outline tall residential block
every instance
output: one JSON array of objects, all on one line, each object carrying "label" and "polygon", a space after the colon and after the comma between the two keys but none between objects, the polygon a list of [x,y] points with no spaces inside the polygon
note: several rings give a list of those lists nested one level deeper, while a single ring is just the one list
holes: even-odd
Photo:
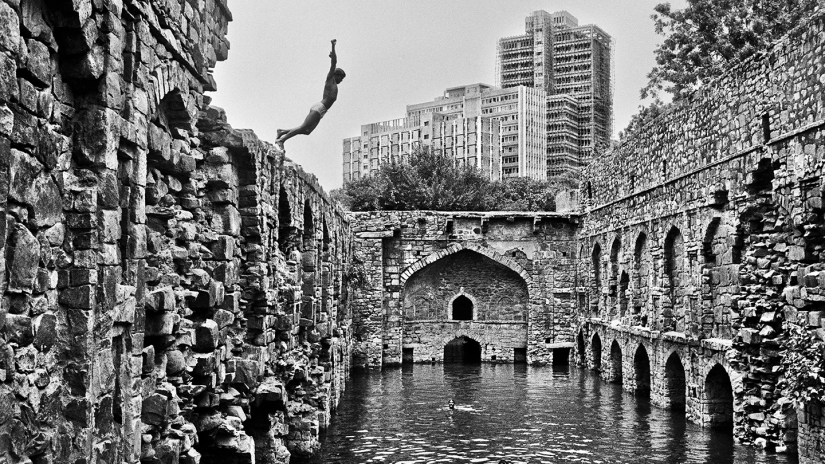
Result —
[{"label": "tall residential block", "polygon": [[380,165],[388,162],[397,163],[407,161],[407,156],[419,146],[424,145],[453,157],[457,164],[476,167],[494,180],[500,179],[499,127],[489,118],[478,116],[466,118],[456,114],[429,113],[415,119],[405,118],[371,124],[361,125],[361,136],[344,139],[343,146],[343,176],[344,182],[374,175],[378,170]]},{"label": "tall residential block", "polygon": [[611,36],[595,25],[579,26],[576,18],[566,11],[552,13],[537,11],[525,19],[525,34],[500,39],[497,52],[497,85],[504,88],[526,86],[543,89],[547,95],[546,108],[547,176],[563,176],[574,175],[590,161],[596,148],[609,146],[612,129],[613,67]]},{"label": "tall residential block", "polygon": [[406,118],[378,123],[363,125],[359,136],[345,139],[343,145],[343,177],[345,182],[374,174],[382,163],[402,161],[418,144],[427,146],[451,156],[461,165],[477,166],[493,180],[509,177],[529,177],[543,180],[546,175],[545,101],[546,93],[541,89],[522,86],[506,89],[497,88],[486,84],[472,84],[447,89],[443,95],[430,102],[408,105]]},{"label": "tall residential block", "polygon": [[520,86],[504,89],[481,83],[448,88],[443,95],[433,101],[407,106],[407,117],[414,120],[427,113],[459,114],[465,117],[481,116],[490,118],[493,124],[499,126],[501,157],[501,178],[512,177],[528,177],[541,180],[546,178],[546,142],[544,134],[544,128],[546,124],[545,106],[546,94],[542,89]]}]

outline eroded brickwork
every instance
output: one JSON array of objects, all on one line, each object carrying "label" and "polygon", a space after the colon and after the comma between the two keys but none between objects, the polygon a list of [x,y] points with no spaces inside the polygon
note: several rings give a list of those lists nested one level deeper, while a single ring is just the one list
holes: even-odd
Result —
[{"label": "eroded brickwork", "polygon": [[[822,302],[822,218],[823,130],[825,123],[823,100],[823,14],[819,11],[814,19],[766,52],[744,62],[656,120],[586,169],[580,192],[586,211],[578,234],[579,306],[578,361],[601,370],[605,379],[621,381],[627,390],[635,391],[643,378],[650,383],[652,401],[665,405],[686,403],[688,417],[711,426],[732,421],[738,441],[792,452],[797,442],[797,413],[783,389],[780,346],[789,323],[809,329],[812,336],[823,337]],[[821,433],[818,405],[808,407],[800,441],[805,462],[821,462]],[[611,360],[620,354],[610,349],[614,339],[621,354],[622,380],[618,379]],[[650,365],[634,361],[644,348]]]},{"label": "eroded brickwork", "polygon": [[[574,215],[558,213],[459,213],[410,211],[351,213],[355,262],[363,263],[368,283],[354,294],[354,364],[376,367],[401,363],[405,350],[417,362],[443,359],[445,343],[464,335],[482,344],[482,360],[512,362],[523,354],[527,361],[538,364],[552,362],[554,348],[570,348],[574,340],[575,312],[574,234],[576,220]],[[459,298],[466,298],[473,310],[468,320],[454,314],[454,306]]]},{"label": "eroded brickwork", "polygon": [[204,92],[215,88],[209,70],[227,55],[226,29],[231,17],[223,1],[22,1],[0,1],[0,310],[0,461],[48,463],[115,462],[142,463],[284,463],[291,454],[308,454],[318,448],[318,430],[326,425],[341,393],[350,363],[345,277],[351,246],[347,220],[322,192],[315,179],[250,132],[231,129],[221,109],[210,107]]}]

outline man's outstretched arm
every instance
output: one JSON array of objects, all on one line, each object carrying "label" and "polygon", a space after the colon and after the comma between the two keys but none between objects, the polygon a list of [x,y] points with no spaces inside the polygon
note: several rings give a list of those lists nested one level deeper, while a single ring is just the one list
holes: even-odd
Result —
[{"label": "man's outstretched arm", "polygon": [[328,80],[332,79],[337,65],[337,57],[335,47],[337,40],[334,38],[331,42],[331,51],[329,55],[331,62],[331,66],[328,74],[327,79]]}]

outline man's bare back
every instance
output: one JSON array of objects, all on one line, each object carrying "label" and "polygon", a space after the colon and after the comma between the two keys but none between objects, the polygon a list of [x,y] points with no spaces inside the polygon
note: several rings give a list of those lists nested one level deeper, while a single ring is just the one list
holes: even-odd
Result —
[{"label": "man's bare back", "polygon": [[337,62],[337,55],[335,50],[336,40],[331,40],[332,48],[329,56],[331,60],[331,66],[325,82],[322,100],[311,107],[308,115],[300,126],[288,130],[278,129],[277,134],[278,137],[275,143],[280,145],[283,149],[283,143],[287,140],[299,134],[308,135],[313,131],[327,111],[335,102],[338,96],[338,85],[344,78],[346,74],[340,68],[336,68]]}]

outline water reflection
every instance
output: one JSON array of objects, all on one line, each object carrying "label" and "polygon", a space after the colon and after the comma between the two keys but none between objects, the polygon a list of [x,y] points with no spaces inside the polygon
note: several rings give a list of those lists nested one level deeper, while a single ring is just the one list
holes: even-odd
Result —
[{"label": "water reflection", "polygon": [[[683,412],[665,410],[651,406],[647,399],[634,397],[622,391],[620,385],[604,383],[592,373],[565,366],[543,368],[508,364],[442,364],[409,366],[370,373],[354,374],[339,410],[326,436],[320,455],[307,463],[463,463],[497,462],[506,458],[515,463],[794,463],[796,459],[781,455],[769,455],[747,447],[734,446],[732,436],[686,423]],[[451,398],[457,403],[453,411],[446,406]]]}]

